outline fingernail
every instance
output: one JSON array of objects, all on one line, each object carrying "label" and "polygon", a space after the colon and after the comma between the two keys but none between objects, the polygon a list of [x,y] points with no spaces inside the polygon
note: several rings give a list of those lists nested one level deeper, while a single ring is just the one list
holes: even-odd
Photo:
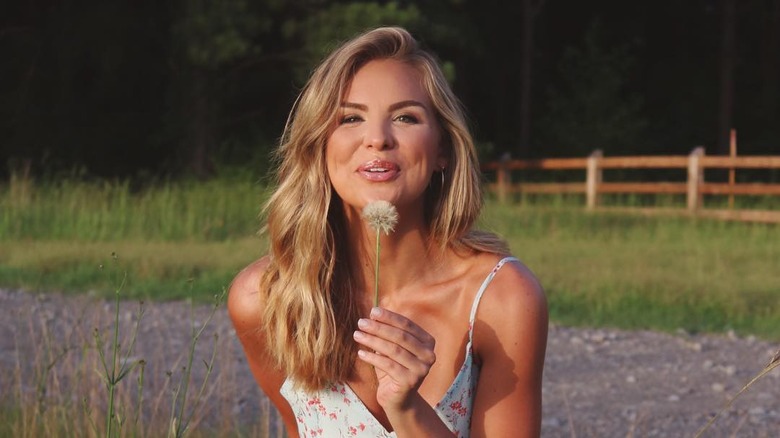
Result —
[{"label": "fingernail", "polygon": [[358,321],[358,327],[362,329],[363,329],[367,328],[369,324],[368,320],[364,319],[365,318],[360,318]]},{"label": "fingernail", "polygon": [[370,316],[375,318],[380,316],[381,314],[381,310],[379,307],[375,307],[371,309]]},{"label": "fingernail", "polygon": [[364,335],[362,332],[358,331],[354,331],[353,334],[353,338],[356,339],[360,339],[364,337]]}]

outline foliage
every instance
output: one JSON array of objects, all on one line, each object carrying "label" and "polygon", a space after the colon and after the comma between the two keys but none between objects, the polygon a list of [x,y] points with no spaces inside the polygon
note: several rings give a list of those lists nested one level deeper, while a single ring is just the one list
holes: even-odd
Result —
[{"label": "foliage", "polygon": [[[364,29],[381,24],[399,24],[410,28],[424,45],[438,54],[456,90],[468,109],[480,144],[493,144],[495,155],[513,149],[517,140],[522,34],[516,27],[523,17],[522,3],[491,0],[428,0],[423,2],[352,0],[229,0],[214,2],[194,0],[120,2],[111,0],[92,4],[73,2],[5,2],[0,16],[0,130],[0,179],[29,163],[34,175],[55,175],[74,168],[102,177],[130,177],[193,174],[212,178],[221,165],[264,160],[282,129],[288,111],[305,75],[330,47]],[[693,146],[704,145],[712,152],[717,130],[719,43],[720,12],[707,2],[641,1],[637,2],[556,0],[548,3],[534,18],[532,133],[533,156],[578,155],[597,146],[615,153],[632,153],[640,149],[686,154]],[[740,55],[735,72],[735,125],[740,131],[740,153],[767,154],[780,140],[778,118],[780,19],[776,2],[747,1],[737,4],[737,51]],[[601,17],[598,33],[586,25]]]},{"label": "foliage", "polygon": [[308,75],[311,68],[315,64],[340,43],[353,36],[368,29],[385,25],[398,25],[406,27],[411,31],[418,30],[422,17],[419,8],[413,4],[406,6],[401,5],[397,2],[392,1],[384,4],[373,2],[335,2],[315,12],[301,20],[288,20],[284,25],[282,30],[285,37],[301,41],[302,53],[295,75],[299,83],[303,83]]},{"label": "foliage", "polygon": [[624,45],[613,48],[605,48],[602,41],[601,26],[596,20],[585,35],[582,47],[569,47],[563,53],[559,67],[560,85],[549,89],[548,108],[542,128],[545,132],[545,142],[575,156],[585,156],[595,149],[601,149],[606,152],[617,152],[629,145],[636,147],[642,143],[648,123],[642,116],[642,100],[638,94],[626,92],[628,75],[633,63],[630,46]]},{"label": "foliage", "polygon": [[254,45],[252,39],[259,32],[268,32],[272,24],[270,17],[252,14],[246,0],[227,0],[216,2],[201,0],[187,0],[180,3],[182,11],[180,20],[172,26],[172,34],[177,43],[182,46],[187,61],[193,65],[209,68],[215,68],[249,54],[257,54],[261,49]]}]

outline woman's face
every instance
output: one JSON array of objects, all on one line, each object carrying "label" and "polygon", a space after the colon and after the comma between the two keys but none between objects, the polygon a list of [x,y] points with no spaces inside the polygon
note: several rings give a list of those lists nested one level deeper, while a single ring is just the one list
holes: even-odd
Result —
[{"label": "woman's face", "polygon": [[373,60],[357,71],[342,102],[337,124],[327,141],[326,148],[327,171],[334,189],[346,206],[360,209],[373,200],[384,200],[392,203],[400,210],[422,211],[423,195],[433,173],[442,169],[447,163],[440,142],[440,128],[428,95],[422,85],[419,72],[408,64],[393,60]]}]

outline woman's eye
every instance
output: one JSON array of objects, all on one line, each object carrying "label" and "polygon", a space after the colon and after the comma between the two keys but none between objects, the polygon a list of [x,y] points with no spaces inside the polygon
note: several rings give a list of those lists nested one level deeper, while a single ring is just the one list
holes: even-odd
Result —
[{"label": "woman's eye", "polygon": [[347,115],[343,117],[342,117],[340,121],[340,124],[349,124],[358,122],[362,120],[359,116],[355,115]]},{"label": "woman's eye", "polygon": [[397,117],[396,116],[396,120],[403,123],[414,124],[418,123],[419,119],[416,117],[412,115],[406,114],[404,114]]}]

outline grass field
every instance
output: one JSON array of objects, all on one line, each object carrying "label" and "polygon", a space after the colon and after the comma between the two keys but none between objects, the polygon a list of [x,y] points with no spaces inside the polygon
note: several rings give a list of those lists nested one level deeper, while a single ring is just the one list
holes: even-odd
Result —
[{"label": "grass field", "polygon": [[[547,202],[507,206],[488,201],[480,225],[507,238],[515,254],[537,273],[547,292],[553,321],[564,324],[699,331],[734,331],[780,339],[780,226],[602,213],[586,214],[581,207],[557,198]],[[117,254],[116,266],[129,274],[124,296],[167,300],[192,295],[205,300],[224,289],[239,269],[262,254],[265,243],[257,234],[260,224],[257,217],[266,190],[248,177],[204,183],[184,182],[163,183],[137,190],[122,182],[36,184],[24,181],[0,187],[0,286],[42,291],[90,292],[109,295],[114,279],[100,266],[114,262],[110,254]]]},{"label": "grass field", "polygon": [[[537,273],[547,292],[552,321],[559,324],[715,332],[728,330],[780,340],[780,226],[605,213],[586,213],[579,203],[558,197],[515,204],[487,203],[480,226],[506,237],[515,254]],[[0,287],[42,292],[58,291],[112,298],[120,283],[122,299],[168,300],[189,297],[206,304],[223,291],[237,271],[263,253],[266,241],[257,232],[260,226],[258,215],[265,193],[264,187],[247,177],[207,182],[166,182],[139,189],[122,182],[87,183],[68,181],[47,184],[19,181],[0,187]],[[46,321],[31,320],[28,328],[41,340],[30,360],[0,374],[0,385],[14,390],[0,407],[0,436],[165,436],[183,436],[172,427],[187,416],[170,409],[171,419],[166,421],[165,411],[148,406],[180,400],[179,407],[208,399],[210,406],[235,392],[224,368],[207,386],[206,397],[191,391],[189,398],[165,391],[150,395],[145,409],[141,407],[142,397],[133,398],[135,387],[142,388],[143,372],[136,368],[116,384],[118,415],[114,417],[99,409],[115,398],[103,379],[113,374],[97,352],[126,350],[127,330],[113,347],[107,343],[112,333],[95,331],[106,344],[82,334],[76,350],[61,354]],[[282,428],[270,428],[271,415],[266,403],[254,425],[224,424],[214,431],[196,427],[202,416],[196,415],[186,436],[234,436],[245,426],[247,436],[281,436]],[[83,393],[86,387],[89,403],[82,406],[69,398],[70,393]],[[113,364],[140,364],[137,357],[123,357]],[[230,351],[214,350],[216,358],[230,358]],[[150,356],[143,361],[159,365],[161,357]],[[182,374],[194,366],[192,352]],[[221,418],[234,421],[234,414],[226,412]],[[114,328],[120,326],[118,306]],[[224,350],[231,343],[214,343]]]},{"label": "grass field", "polygon": [[720,331],[731,330],[773,338],[780,338],[780,226],[693,220],[689,218],[662,218],[603,213],[587,214],[578,209],[505,206],[490,205],[484,219],[485,225],[507,237],[513,249],[537,274],[546,288],[553,320],[564,324],[671,330],[682,328],[689,331]]}]

